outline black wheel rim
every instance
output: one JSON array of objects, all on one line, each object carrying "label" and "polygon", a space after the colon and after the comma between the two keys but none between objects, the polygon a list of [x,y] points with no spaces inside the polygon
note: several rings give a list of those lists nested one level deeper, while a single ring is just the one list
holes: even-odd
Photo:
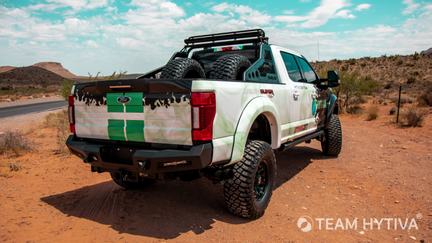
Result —
[{"label": "black wheel rim", "polygon": [[265,196],[267,187],[268,187],[269,182],[268,177],[268,172],[266,164],[262,161],[259,165],[255,177],[254,186],[255,198],[258,202],[259,201]]}]

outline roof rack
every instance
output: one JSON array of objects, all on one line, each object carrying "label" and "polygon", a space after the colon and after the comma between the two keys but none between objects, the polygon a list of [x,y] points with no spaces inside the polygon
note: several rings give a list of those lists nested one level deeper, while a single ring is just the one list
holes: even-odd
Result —
[{"label": "roof rack", "polygon": [[269,37],[265,37],[265,32],[261,29],[251,29],[253,30],[248,30],[229,32],[220,33],[204,35],[194,36],[188,38],[184,40],[185,44],[185,48],[201,48],[227,45],[246,44],[250,43],[252,44],[263,43],[267,43]]}]

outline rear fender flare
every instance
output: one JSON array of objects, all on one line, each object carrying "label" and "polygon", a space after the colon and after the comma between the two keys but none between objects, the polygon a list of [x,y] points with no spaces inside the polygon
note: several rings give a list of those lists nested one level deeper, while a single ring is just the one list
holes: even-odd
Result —
[{"label": "rear fender flare", "polygon": [[266,117],[269,122],[271,131],[271,145],[274,150],[280,147],[281,135],[279,119],[279,114],[276,108],[272,102],[268,98],[264,97],[257,97],[252,100],[248,103],[244,109],[238,122],[235,134],[231,159],[228,165],[236,162],[242,159],[247,140],[248,135],[252,125],[255,120],[258,116],[262,114]]}]

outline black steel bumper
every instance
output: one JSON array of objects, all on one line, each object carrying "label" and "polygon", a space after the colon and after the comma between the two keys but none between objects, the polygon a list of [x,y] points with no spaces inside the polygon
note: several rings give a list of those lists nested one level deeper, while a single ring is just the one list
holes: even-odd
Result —
[{"label": "black steel bumper", "polygon": [[84,162],[92,165],[92,167],[98,171],[117,171],[121,170],[126,171],[144,173],[150,175],[161,173],[185,171],[201,169],[206,167],[211,163],[212,155],[212,144],[208,143],[180,149],[154,149],[142,148],[135,146],[131,146],[111,144],[107,144],[83,140],[77,138],[71,134],[65,143],[71,152],[81,158]]}]

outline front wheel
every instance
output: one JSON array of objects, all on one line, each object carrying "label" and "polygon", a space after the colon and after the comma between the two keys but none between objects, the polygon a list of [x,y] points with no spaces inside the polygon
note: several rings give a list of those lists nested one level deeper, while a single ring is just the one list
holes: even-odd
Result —
[{"label": "front wheel", "polygon": [[338,156],[341,150],[342,146],[342,130],[339,118],[336,114],[332,114],[329,121],[327,128],[325,129],[325,133],[323,138],[321,142],[322,150],[325,155],[334,156]]},{"label": "front wheel", "polygon": [[243,158],[233,166],[233,177],[224,182],[224,194],[226,206],[230,212],[241,217],[253,219],[257,219],[263,215],[269,203],[276,180],[276,163],[275,156],[271,147],[268,143],[262,141],[254,140],[249,142],[246,146]]}]

